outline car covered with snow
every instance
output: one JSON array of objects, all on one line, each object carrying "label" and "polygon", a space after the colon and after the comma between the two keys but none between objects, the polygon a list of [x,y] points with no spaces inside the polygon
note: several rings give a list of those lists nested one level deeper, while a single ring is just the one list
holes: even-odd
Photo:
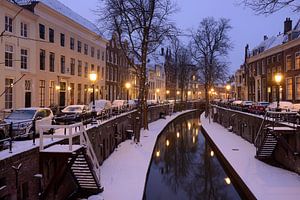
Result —
[{"label": "car covered with snow", "polygon": [[119,110],[117,111],[123,110],[128,107],[128,102],[125,100],[114,100],[112,104],[112,110]]},{"label": "car covered with snow", "polygon": [[[291,111],[292,107],[293,109],[293,104],[291,102],[287,101],[280,101],[279,103],[279,107],[280,111]],[[273,102],[269,105],[267,106],[266,110],[269,111],[276,111],[277,109],[277,101],[276,101],[274,102]]]},{"label": "car covered with snow", "polygon": [[36,133],[39,133],[40,129],[39,127],[42,125],[51,125],[53,117],[54,117],[52,111],[48,108],[30,107],[28,108],[20,108],[15,110],[4,119],[5,122],[12,125],[13,132],[15,136],[19,135],[23,135],[30,136],[33,132],[34,128],[33,125],[35,121],[35,127]]},{"label": "car covered with snow", "polygon": [[61,110],[61,113],[55,116],[55,122],[59,124],[69,124],[79,122],[86,119],[91,118],[91,110],[88,106],[84,105],[70,105]]},{"label": "car covered with snow", "polygon": [[[97,115],[100,115],[104,113],[109,112],[112,106],[111,102],[108,100],[101,99],[99,100],[95,100],[95,110],[97,113]],[[89,107],[91,110],[92,112],[93,110],[93,103],[92,101],[89,105]]]}]

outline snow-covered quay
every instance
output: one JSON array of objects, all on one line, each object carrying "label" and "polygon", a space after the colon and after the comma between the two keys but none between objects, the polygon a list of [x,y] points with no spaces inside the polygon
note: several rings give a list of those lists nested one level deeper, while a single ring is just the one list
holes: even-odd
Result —
[{"label": "snow-covered quay", "polygon": [[141,141],[139,145],[138,145],[129,140],[122,143],[118,147],[103,164],[101,167],[101,181],[104,188],[104,192],[100,194],[89,197],[89,200],[99,200],[103,199],[108,200],[141,200],[143,196],[143,192],[146,179],[147,172],[156,140],[158,136],[162,131],[167,124],[177,117],[191,111],[185,111],[176,113],[171,116],[167,116],[166,119],[161,119],[156,121],[149,124],[149,131],[143,130],[141,133]]},{"label": "snow-covered quay", "polygon": [[255,156],[256,150],[253,144],[248,142],[242,138],[229,131],[217,123],[210,122],[202,113],[201,118],[202,126],[226,159],[255,196],[257,199],[268,200],[300,200],[300,176],[295,173],[279,168],[271,166],[256,159]]}]

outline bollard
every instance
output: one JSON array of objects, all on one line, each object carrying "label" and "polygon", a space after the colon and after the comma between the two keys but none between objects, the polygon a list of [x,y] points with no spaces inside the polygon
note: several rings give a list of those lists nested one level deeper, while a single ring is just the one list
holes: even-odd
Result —
[{"label": "bollard", "polygon": [[35,145],[36,129],[36,120],[34,119],[32,123],[32,127],[33,133],[32,132],[33,136],[33,145]]},{"label": "bollard", "polygon": [[9,153],[12,153],[12,146],[13,132],[13,124],[11,121],[9,128],[9,138],[10,136],[9,145]]}]

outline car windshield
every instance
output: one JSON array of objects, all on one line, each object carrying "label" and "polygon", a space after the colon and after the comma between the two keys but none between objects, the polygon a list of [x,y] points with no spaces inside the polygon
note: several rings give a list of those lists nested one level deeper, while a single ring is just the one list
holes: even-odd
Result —
[{"label": "car windshield", "polygon": [[82,111],[82,107],[78,106],[69,106],[71,107],[67,107],[63,109],[63,111],[70,112],[81,112]]},{"label": "car windshield", "polygon": [[32,119],[36,111],[34,110],[16,110],[12,112],[7,118],[8,119],[23,120],[25,120]]}]

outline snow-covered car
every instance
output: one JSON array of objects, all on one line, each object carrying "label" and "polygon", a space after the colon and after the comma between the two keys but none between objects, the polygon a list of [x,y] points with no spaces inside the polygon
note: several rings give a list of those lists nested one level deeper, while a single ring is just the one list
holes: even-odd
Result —
[{"label": "snow-covered car", "polygon": [[147,105],[150,106],[158,104],[158,101],[156,100],[147,100]]},{"label": "snow-covered car", "polygon": [[138,100],[136,99],[132,99],[134,100],[128,100],[128,105],[130,109],[132,109],[136,108],[138,104]]},{"label": "snow-covered car", "polygon": [[253,105],[249,107],[249,111],[252,113],[257,114],[264,114],[265,112],[265,110],[270,103],[268,102],[258,102]]},{"label": "snow-covered car", "polygon": [[8,124],[2,120],[0,120],[0,140],[7,138],[9,133],[8,131],[9,129],[9,124]]},{"label": "snow-covered car", "polygon": [[61,110],[61,113],[55,116],[55,122],[59,124],[69,124],[79,122],[83,120],[83,119],[87,119],[91,117],[91,110],[88,106],[84,105],[70,105]]},{"label": "snow-covered car", "polygon": [[119,111],[124,109],[127,108],[128,104],[126,100],[114,100],[112,104],[112,108],[113,110],[117,110]]},{"label": "snow-covered car", "polygon": [[[110,101],[108,100],[100,99],[102,100],[95,100],[95,110],[97,113],[97,115],[100,115],[104,113],[109,111],[110,110],[112,105]],[[89,105],[89,107],[92,111],[93,109],[93,103],[92,101]]]},{"label": "snow-covered car", "polygon": [[[293,108],[293,104],[291,102],[285,101],[280,101],[279,104],[279,109],[282,111],[289,111]],[[276,101],[274,102],[273,102],[269,105],[268,106],[266,109],[268,111],[276,111],[277,109],[277,101]]]},{"label": "snow-covered car", "polygon": [[242,111],[249,112],[249,107],[253,105],[255,103],[252,101],[242,101],[241,106],[240,104]]},{"label": "snow-covered car", "polygon": [[300,104],[293,104],[292,108],[290,110],[291,112],[295,112],[300,113]]},{"label": "snow-covered car", "polygon": [[[25,133],[28,137],[33,131],[33,121],[35,121],[35,128],[37,135],[40,131],[39,126],[44,125],[50,125],[52,124],[53,114],[51,110],[52,109],[47,108],[31,107],[27,108],[22,108],[14,110],[11,114],[7,116],[4,120],[6,123],[11,124],[12,122],[12,126],[13,132],[15,136],[20,135],[24,135]],[[49,130],[44,130],[47,131]]]}]

